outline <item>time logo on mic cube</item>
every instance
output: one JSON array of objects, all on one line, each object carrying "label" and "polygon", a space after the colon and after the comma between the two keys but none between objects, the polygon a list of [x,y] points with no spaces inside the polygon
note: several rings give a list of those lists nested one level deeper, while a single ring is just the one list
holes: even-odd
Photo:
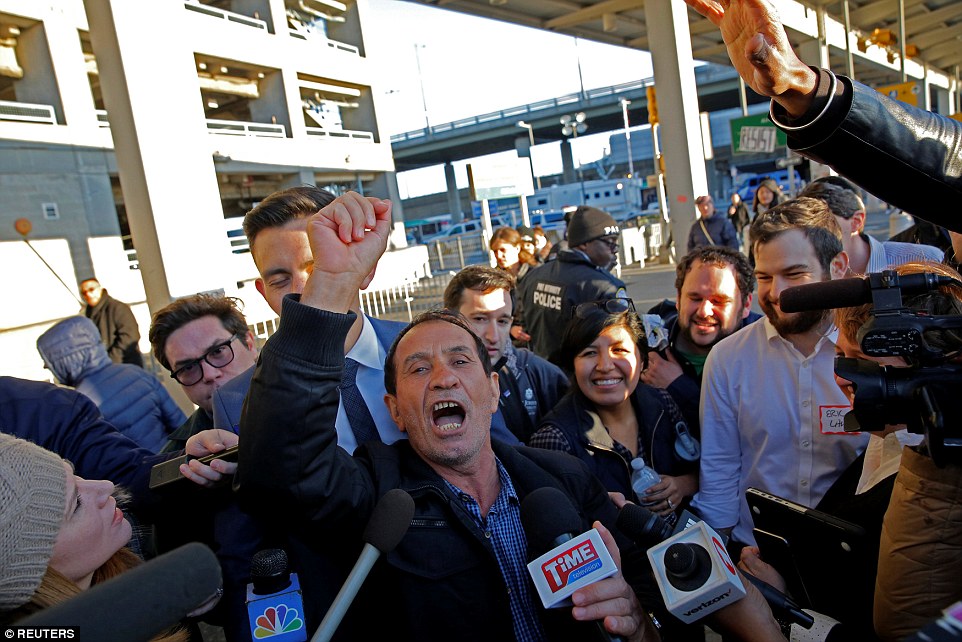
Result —
[{"label": "time logo on mic cube", "polygon": [[698,522],[649,549],[647,553],[668,611],[686,623],[693,622],[745,596],[745,589],[719,535],[704,522]]},{"label": "time logo on mic cube", "polygon": [[617,568],[600,535],[596,530],[592,529],[552,549],[528,564],[528,568],[545,608],[551,608],[570,605],[570,596],[580,588],[610,576],[616,572]]}]

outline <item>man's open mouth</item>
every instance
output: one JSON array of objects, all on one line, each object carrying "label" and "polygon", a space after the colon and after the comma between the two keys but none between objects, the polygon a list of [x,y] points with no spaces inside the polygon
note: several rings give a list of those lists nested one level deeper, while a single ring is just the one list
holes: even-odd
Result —
[{"label": "man's open mouth", "polygon": [[442,432],[456,430],[460,428],[466,413],[458,403],[451,401],[444,401],[435,403],[432,409],[432,418],[434,423]]}]

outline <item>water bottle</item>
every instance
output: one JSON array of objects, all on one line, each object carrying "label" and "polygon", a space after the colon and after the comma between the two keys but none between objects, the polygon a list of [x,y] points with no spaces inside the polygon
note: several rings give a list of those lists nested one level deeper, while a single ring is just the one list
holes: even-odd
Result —
[{"label": "water bottle", "polygon": [[640,456],[633,459],[630,463],[633,470],[631,477],[631,485],[633,490],[637,496],[639,502],[644,504],[646,495],[645,491],[652,486],[660,482],[660,477],[656,471],[645,463],[644,458]]}]

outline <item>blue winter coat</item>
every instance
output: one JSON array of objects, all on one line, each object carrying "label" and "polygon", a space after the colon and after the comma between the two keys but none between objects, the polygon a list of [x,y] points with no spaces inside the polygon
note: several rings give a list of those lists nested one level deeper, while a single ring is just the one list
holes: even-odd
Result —
[{"label": "blue winter coat", "polygon": [[143,369],[129,364],[117,364],[111,361],[93,322],[83,316],[69,317],[54,325],[37,339],[37,348],[46,366],[62,384],[74,387],[93,401],[107,420],[120,431],[139,445],[153,452],[159,452],[168,439],[168,434],[184,422],[187,418],[156,377]]}]

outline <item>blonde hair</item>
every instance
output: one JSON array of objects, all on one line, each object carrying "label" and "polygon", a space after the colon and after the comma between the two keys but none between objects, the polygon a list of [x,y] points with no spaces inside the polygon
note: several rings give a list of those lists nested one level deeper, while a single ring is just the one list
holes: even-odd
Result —
[{"label": "blonde hair", "polygon": [[[0,615],[0,625],[8,625],[39,611],[64,602],[81,593],[82,589],[64,575],[48,566],[40,585],[28,602],[17,608]],[[127,547],[120,549],[95,571],[91,582],[92,586],[109,580],[143,563],[139,557]],[[187,631],[179,626],[153,638],[154,642],[188,642],[190,637]]]}]

